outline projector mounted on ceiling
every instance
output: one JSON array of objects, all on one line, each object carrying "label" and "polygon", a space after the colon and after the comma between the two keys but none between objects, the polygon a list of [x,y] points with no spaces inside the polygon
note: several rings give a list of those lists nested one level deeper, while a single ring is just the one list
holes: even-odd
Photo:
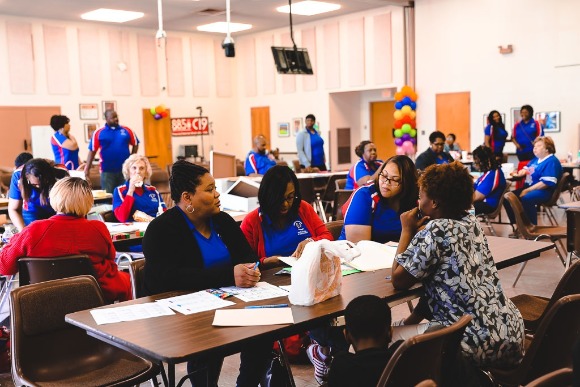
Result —
[{"label": "projector mounted on ceiling", "polygon": [[289,0],[290,36],[294,47],[279,47],[273,46],[271,47],[278,74],[303,74],[312,75],[313,71],[308,52],[306,48],[297,48],[297,47],[294,41],[292,19],[292,7],[291,0]]}]

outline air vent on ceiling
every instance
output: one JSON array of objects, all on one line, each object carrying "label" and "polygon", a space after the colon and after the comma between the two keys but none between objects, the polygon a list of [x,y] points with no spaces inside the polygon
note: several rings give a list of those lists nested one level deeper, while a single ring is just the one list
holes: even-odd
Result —
[{"label": "air vent on ceiling", "polygon": [[197,14],[203,16],[216,16],[220,15],[225,14],[225,10],[223,9],[218,9],[206,8],[208,9],[204,9],[196,13]]}]

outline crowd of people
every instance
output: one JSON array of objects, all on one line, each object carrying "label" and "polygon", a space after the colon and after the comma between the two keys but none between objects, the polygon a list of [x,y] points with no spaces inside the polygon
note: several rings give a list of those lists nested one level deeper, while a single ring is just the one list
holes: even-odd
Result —
[{"label": "crowd of people", "polygon": [[[147,157],[137,154],[139,140],[132,130],[120,125],[116,111],[107,110],[105,126],[91,135],[87,164],[80,163],[78,142],[70,133],[69,118],[60,115],[52,117],[54,161],[35,158],[28,154],[18,155],[10,187],[9,217],[20,232],[0,251],[0,274],[16,274],[18,258],[87,254],[93,264],[98,281],[109,303],[132,298],[129,277],[115,265],[115,247],[103,222],[85,219],[94,202],[88,179],[95,154],[100,150],[101,186],[113,195],[113,212],[120,222],[132,221],[137,211],[151,218],[142,246],[146,261],[142,291],[149,296],[171,291],[196,291],[227,286],[253,287],[261,280],[261,269],[281,265],[280,256],[300,257],[308,242],[334,239],[311,205],[302,199],[297,175],[287,166],[277,165],[264,136],[257,135],[245,162],[246,175],[262,177],[258,195],[259,207],[247,214],[240,226],[220,208],[220,197],[214,177],[204,167],[181,160],[172,164],[169,185],[174,207],[168,210],[158,190],[148,183],[153,171]],[[467,372],[480,367],[513,367],[523,359],[525,334],[522,316],[504,292],[484,234],[475,216],[496,211],[507,184],[501,165],[507,132],[499,112],[492,110],[484,131],[484,144],[472,150],[474,169],[480,173],[475,180],[467,169],[451,155],[462,151],[453,133],[432,132],[429,136],[430,146],[414,160],[402,154],[379,161],[375,143],[365,140],[354,148],[359,159],[347,173],[346,188],[354,191],[343,208],[344,224],[338,239],[352,241],[399,242],[391,279],[396,289],[407,289],[421,282],[425,292],[412,314],[392,327],[389,306],[377,296],[363,295],[350,302],[345,311],[346,331],[331,329],[325,322],[310,331],[312,342],[307,353],[315,368],[315,380],[332,386],[375,385],[391,355],[405,338],[457,322],[466,313],[473,317],[461,339],[461,365]],[[512,137],[520,164],[510,177],[525,181],[516,191],[531,222],[537,223],[536,206],[549,200],[562,174],[562,167],[555,155],[554,140],[543,136],[541,126],[532,118],[533,108],[527,104],[521,108],[522,120],[514,126]],[[237,386],[256,386],[266,380],[271,363],[272,341],[257,340],[241,352]],[[297,134],[296,141],[300,167],[326,171],[325,143],[315,127],[316,118],[308,114],[305,128]],[[217,385],[224,357],[216,354],[187,363],[192,385]],[[87,179],[67,176],[73,169],[83,169]],[[505,208],[513,224],[513,212],[508,204]]]}]

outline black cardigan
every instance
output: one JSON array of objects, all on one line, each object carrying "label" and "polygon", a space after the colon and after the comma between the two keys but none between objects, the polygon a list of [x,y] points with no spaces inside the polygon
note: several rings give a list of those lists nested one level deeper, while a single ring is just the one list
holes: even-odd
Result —
[{"label": "black cardigan", "polygon": [[259,258],[251,248],[236,222],[228,214],[221,212],[212,218],[214,226],[229,251],[232,258],[232,266],[227,268],[211,269],[204,268],[203,260],[199,246],[179,208],[174,207],[153,220],[148,227],[143,240],[143,251],[146,258],[144,288],[145,294],[150,295],[177,290],[186,290],[197,291],[212,288],[235,285],[233,267],[240,263],[256,262]]},{"label": "black cardigan", "polygon": [[[436,164],[437,154],[429,147],[427,150],[420,154],[417,158],[415,162],[416,168],[423,171],[430,165]],[[441,154],[442,158],[448,160],[446,161],[450,163],[454,161],[453,157],[447,152],[442,152]]]}]

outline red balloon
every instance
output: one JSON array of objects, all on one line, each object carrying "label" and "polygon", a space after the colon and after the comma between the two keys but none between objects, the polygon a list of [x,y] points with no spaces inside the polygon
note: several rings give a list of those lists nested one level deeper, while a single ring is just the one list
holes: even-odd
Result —
[{"label": "red balloon", "polygon": [[412,128],[416,128],[416,121],[415,119],[411,119],[409,123],[410,124]]},{"label": "red balloon", "polygon": [[162,119],[163,118],[166,118],[168,115],[167,111],[163,111],[161,114]]},{"label": "red balloon", "polygon": [[405,115],[401,120],[403,124],[410,124],[411,120],[411,118],[407,115]]},{"label": "red balloon", "polygon": [[397,129],[401,128],[403,124],[402,120],[395,120],[394,123],[394,128]]}]

